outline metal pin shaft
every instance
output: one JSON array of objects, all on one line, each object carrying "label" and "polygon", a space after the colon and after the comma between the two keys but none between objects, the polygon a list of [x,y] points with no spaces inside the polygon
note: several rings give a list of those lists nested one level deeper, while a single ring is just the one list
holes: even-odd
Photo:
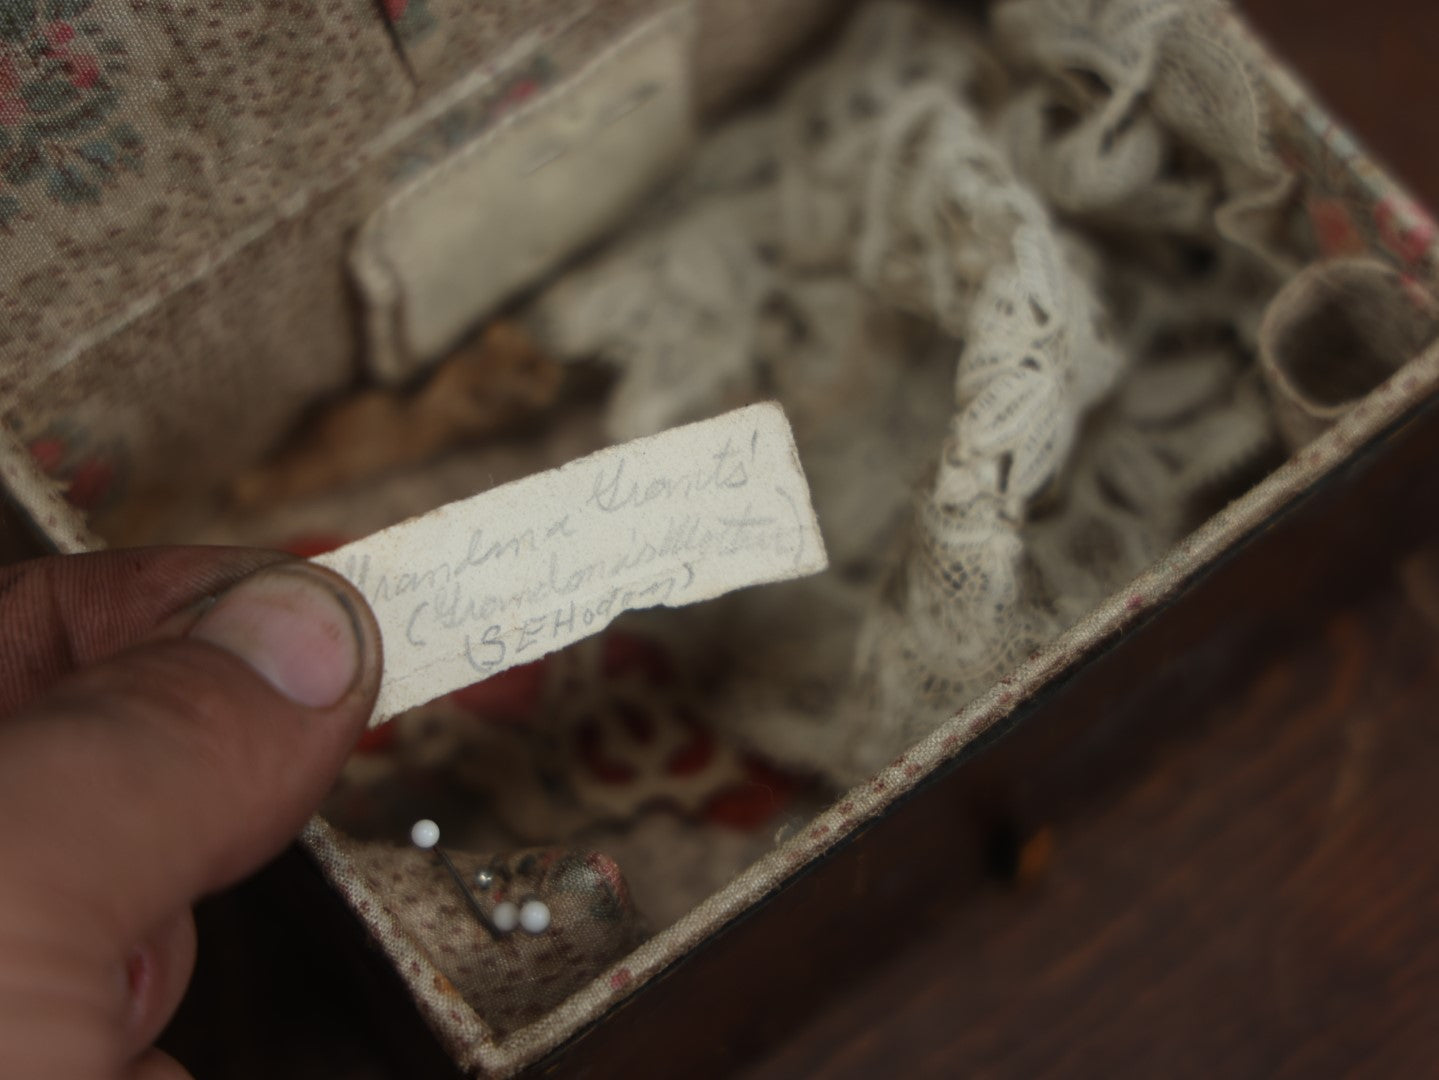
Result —
[{"label": "metal pin shaft", "polygon": [[442,849],[437,846],[432,849],[450,876],[476,920],[495,940],[500,939],[501,935],[475,897],[462,876],[449,857]]}]

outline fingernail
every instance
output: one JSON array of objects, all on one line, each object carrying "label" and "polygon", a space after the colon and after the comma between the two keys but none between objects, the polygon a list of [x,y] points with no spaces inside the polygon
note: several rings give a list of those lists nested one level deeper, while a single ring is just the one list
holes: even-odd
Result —
[{"label": "fingernail", "polygon": [[295,565],[261,570],[228,590],[195,623],[188,636],[214,644],[240,658],[282,694],[304,707],[321,708],[335,705],[357,681],[362,663],[359,625],[346,601],[322,575]]}]

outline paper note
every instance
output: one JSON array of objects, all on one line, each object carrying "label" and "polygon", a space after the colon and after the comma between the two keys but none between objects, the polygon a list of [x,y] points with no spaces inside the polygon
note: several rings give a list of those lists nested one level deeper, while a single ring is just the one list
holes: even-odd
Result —
[{"label": "paper note", "polygon": [[560,467],[444,506],[315,559],[355,583],[375,611],[383,636],[385,671],[372,723],[597,633],[625,610],[691,604],[743,587],[805,576],[826,568],[826,556],[789,426],[778,404],[755,405],[608,449]]}]

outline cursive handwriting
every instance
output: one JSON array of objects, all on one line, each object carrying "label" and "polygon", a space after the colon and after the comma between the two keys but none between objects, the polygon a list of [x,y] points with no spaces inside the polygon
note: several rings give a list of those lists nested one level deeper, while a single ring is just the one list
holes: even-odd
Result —
[{"label": "cursive handwriting", "polygon": [[[732,442],[728,437],[721,448],[713,454],[711,466],[643,479],[626,478],[628,458],[622,455],[611,465],[604,463],[597,465],[589,502],[605,513],[614,513],[626,509],[638,509],[660,500],[690,499],[716,489],[730,490],[746,486],[750,475],[743,460],[732,448]],[[753,455],[757,440],[751,439]]]},{"label": "cursive handwriting", "polygon": [[595,455],[408,522],[320,559],[355,583],[373,606],[384,636],[386,672],[379,707],[387,714],[517,663],[526,662],[598,631],[627,609],[692,603],[740,587],[816,571],[825,559],[784,415],[773,406],[755,406]]}]

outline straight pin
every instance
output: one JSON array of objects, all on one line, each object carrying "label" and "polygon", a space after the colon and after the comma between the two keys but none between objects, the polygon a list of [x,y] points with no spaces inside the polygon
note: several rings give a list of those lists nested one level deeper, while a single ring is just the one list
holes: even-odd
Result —
[{"label": "straight pin", "polygon": [[424,850],[432,850],[448,873],[476,920],[496,941],[503,935],[482,908],[448,855],[438,845],[440,834],[439,826],[433,820],[423,819],[414,824],[411,831],[411,841],[417,847]]}]

